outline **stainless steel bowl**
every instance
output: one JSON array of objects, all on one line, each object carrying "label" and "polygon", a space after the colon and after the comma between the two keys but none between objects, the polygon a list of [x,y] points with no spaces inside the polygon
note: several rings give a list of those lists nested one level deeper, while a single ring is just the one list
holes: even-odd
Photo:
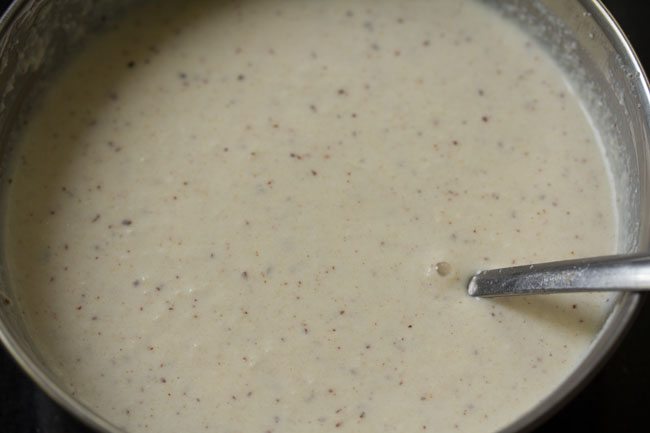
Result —
[{"label": "stainless steel bowl", "polygon": [[[613,175],[619,215],[619,251],[624,252],[647,251],[650,243],[650,199],[648,188],[648,178],[650,174],[650,93],[647,79],[628,41],[605,7],[597,0],[485,0],[510,18],[517,21],[546,46],[559,63],[574,79],[576,88],[599,128]],[[0,81],[2,88],[0,99],[0,178],[2,186],[9,183],[6,166],[11,154],[12,136],[18,131],[34,100],[47,83],[44,79],[84,40],[84,35],[104,26],[107,17],[118,14],[136,0],[99,0],[93,3],[82,0],[20,0],[14,2],[0,20]],[[101,432],[118,433],[119,429],[92,411],[66,392],[61,380],[48,369],[26,331],[16,297],[4,270],[4,253],[0,253],[0,339],[16,360],[38,385],[56,401],[86,424]],[[640,298],[638,294],[626,294],[618,298],[607,321],[593,343],[586,357],[554,392],[506,428],[503,432],[515,432],[531,428],[550,414],[579,389],[611,352],[630,323],[638,307]]]}]

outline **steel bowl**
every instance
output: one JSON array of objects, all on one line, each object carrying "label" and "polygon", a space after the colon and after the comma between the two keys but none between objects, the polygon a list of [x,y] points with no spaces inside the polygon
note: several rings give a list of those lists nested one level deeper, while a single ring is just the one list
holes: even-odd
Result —
[{"label": "steel bowl", "polygon": [[[612,16],[598,0],[484,0],[510,19],[516,21],[545,46],[570,78],[599,130],[612,175],[618,210],[619,252],[647,252],[650,242],[650,195],[648,190],[650,137],[650,93],[647,79],[631,46]],[[46,78],[83,42],[85,35],[102,29],[111,19],[139,0],[57,0],[19,0],[14,2],[0,19],[0,82],[2,86],[0,97],[0,181],[3,189],[10,181],[6,168],[11,156],[13,139],[47,82]],[[30,377],[52,398],[84,423],[100,432],[119,433],[119,429],[69,394],[59,378],[48,368],[27,332],[15,293],[7,278],[4,251],[0,248],[0,340]],[[629,293],[618,297],[607,319],[584,358],[554,391],[502,431],[513,432],[531,429],[556,410],[585,384],[616,346],[638,310],[640,299],[639,294]],[[0,223],[4,218],[4,212],[0,212]],[[3,206],[5,194],[0,194]]]}]

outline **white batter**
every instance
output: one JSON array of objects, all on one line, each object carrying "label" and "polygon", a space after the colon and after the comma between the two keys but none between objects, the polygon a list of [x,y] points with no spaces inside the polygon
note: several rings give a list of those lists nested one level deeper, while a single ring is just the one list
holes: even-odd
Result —
[{"label": "white batter", "polygon": [[610,184],[595,135],[565,79],[539,46],[491,10],[467,0],[319,1],[275,0],[151,5],[125,19],[115,29],[91,41],[58,76],[21,137],[10,193],[6,231],[10,270],[32,333],[48,362],[75,395],[107,419],[131,432],[345,432],[491,431],[513,421],[551,392],[576,367],[605,318],[608,298],[586,295],[477,300],[466,296],[466,281],[476,269],[613,252],[616,237]]}]

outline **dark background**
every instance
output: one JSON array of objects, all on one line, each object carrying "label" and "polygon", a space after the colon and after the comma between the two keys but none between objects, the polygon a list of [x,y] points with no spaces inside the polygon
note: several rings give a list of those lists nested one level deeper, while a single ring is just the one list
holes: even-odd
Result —
[{"label": "dark background", "polygon": [[[650,432],[650,349],[650,302],[644,302],[641,311],[629,332],[610,359],[588,385],[571,401],[537,429],[534,433],[585,432],[597,433],[612,432],[642,433]],[[90,433],[89,429],[82,426],[54,403],[27,378],[4,349],[0,346],[0,433]],[[646,69],[650,71],[650,3],[646,0],[603,0],[626,33]],[[4,11],[10,2],[0,0],[0,10]]]}]

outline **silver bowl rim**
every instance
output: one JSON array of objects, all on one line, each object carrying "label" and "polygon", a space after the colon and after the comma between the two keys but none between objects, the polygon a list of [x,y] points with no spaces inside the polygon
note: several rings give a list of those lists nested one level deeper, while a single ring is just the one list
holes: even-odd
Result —
[{"label": "silver bowl rim", "polygon": [[[605,323],[593,342],[587,354],[574,368],[573,372],[550,394],[539,403],[512,423],[501,430],[501,433],[512,433],[531,430],[538,426],[557,412],[573,397],[581,391],[606,363],[631,327],[643,301],[641,293],[627,292],[620,297]],[[646,124],[650,125],[650,87],[647,76],[630,42],[614,17],[600,0],[580,0],[581,4],[599,27],[627,66],[631,67],[636,77],[635,82],[639,89],[639,103],[638,110],[644,113]],[[648,239],[641,239],[638,249],[642,251],[648,251]],[[650,142],[644,142],[640,147],[647,157],[650,151]]]},{"label": "silver bowl rim", "polygon": [[[579,392],[606,362],[631,326],[639,310],[642,299],[639,293],[624,293],[617,301],[606,322],[592,344],[586,356],[557,388],[530,410],[502,429],[500,433],[511,433],[531,430],[553,415],[572,397]],[[87,426],[101,433],[124,433],[124,430],[106,420],[62,388],[47,374],[20,344],[4,322],[0,320],[0,341],[25,373],[53,400]],[[580,0],[580,2],[606,36],[617,52],[634,71],[641,89],[639,93],[640,109],[646,113],[646,122],[650,125],[650,87],[647,77],[633,48],[616,20],[600,0]],[[13,21],[28,2],[14,0],[0,18],[0,36],[8,31],[8,25]],[[644,150],[647,155],[650,143],[645,143]],[[640,245],[646,249],[649,245]]]}]

